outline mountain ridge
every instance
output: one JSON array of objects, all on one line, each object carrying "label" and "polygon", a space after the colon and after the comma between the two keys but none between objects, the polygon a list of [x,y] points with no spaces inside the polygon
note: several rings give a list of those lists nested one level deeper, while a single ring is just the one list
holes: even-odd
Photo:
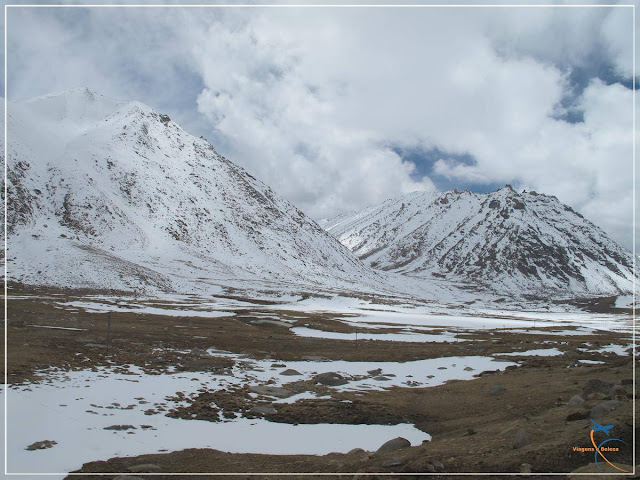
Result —
[{"label": "mountain ridge", "polygon": [[578,295],[605,295],[631,292],[633,256],[614,242],[600,229],[554,196],[531,192],[516,192],[509,184],[497,190],[486,194],[455,190],[444,192],[413,192],[368,208],[349,216],[326,222],[326,229],[372,268],[425,278],[433,277],[471,281],[503,293],[543,292]]},{"label": "mountain ridge", "polygon": [[227,280],[250,279],[344,285],[380,285],[379,277],[307,216],[268,187],[218,153],[205,139],[189,135],[166,115],[158,114],[145,104],[110,99],[84,88],[9,104],[8,192],[9,278],[27,284],[52,284],[70,287],[138,288],[165,291],[190,289],[199,277],[204,282],[211,277]]}]

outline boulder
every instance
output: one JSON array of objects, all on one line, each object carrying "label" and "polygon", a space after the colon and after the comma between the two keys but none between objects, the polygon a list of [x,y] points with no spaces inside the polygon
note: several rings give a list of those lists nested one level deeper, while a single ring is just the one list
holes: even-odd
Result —
[{"label": "boulder", "polygon": [[591,418],[595,419],[599,418],[613,411],[621,406],[622,402],[615,400],[608,400],[597,405],[592,409],[591,414]]},{"label": "boulder", "polygon": [[568,406],[577,407],[581,407],[584,405],[585,401],[582,397],[578,395],[573,395],[570,399],[568,403]]},{"label": "boulder", "polygon": [[519,429],[515,434],[513,439],[512,446],[515,450],[531,443],[532,437],[527,431],[523,429]]},{"label": "boulder", "polygon": [[289,376],[297,376],[302,375],[301,373],[296,370],[292,369],[287,369],[281,372],[280,371],[280,375]]},{"label": "boulder", "polygon": [[412,445],[407,439],[401,437],[397,437],[384,443],[377,451],[377,453],[383,453],[397,450],[409,447]]},{"label": "boulder", "polygon": [[570,421],[583,420],[589,418],[590,412],[589,410],[582,409],[580,410],[573,411],[567,415],[566,420],[566,421]]},{"label": "boulder", "polygon": [[314,383],[318,383],[323,385],[332,386],[337,386],[345,384],[349,382],[341,375],[337,373],[333,372],[327,372],[316,375],[313,379]]}]

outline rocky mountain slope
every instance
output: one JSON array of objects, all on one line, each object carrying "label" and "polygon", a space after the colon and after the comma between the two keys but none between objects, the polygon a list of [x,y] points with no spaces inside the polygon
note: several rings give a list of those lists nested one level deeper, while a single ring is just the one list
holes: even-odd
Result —
[{"label": "rocky mountain slope", "polygon": [[27,284],[131,290],[194,292],[194,288],[207,291],[207,282],[218,280],[265,280],[329,286],[379,285],[379,275],[365,266],[307,216],[241,168],[218,154],[206,140],[189,135],[169,118],[140,103],[114,100],[84,89],[8,104],[8,260],[9,280]]},{"label": "rocky mountain slope", "polygon": [[563,295],[611,295],[631,291],[633,258],[631,253],[615,243],[600,229],[554,197],[532,192],[519,193],[507,186],[488,194],[454,191],[442,193],[415,192],[356,213],[324,222],[324,227],[367,264],[377,269],[424,278],[441,278],[464,281],[506,294]]}]

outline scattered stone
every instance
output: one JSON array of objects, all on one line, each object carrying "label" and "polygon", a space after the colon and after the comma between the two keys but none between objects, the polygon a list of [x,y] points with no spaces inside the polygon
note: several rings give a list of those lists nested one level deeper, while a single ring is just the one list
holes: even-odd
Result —
[{"label": "scattered stone", "polygon": [[577,407],[581,407],[584,405],[585,401],[582,397],[578,395],[573,395],[570,399],[568,403],[568,406]]},{"label": "scattered stone", "polygon": [[506,392],[506,387],[502,385],[493,385],[490,390],[489,394],[491,395],[489,396],[497,396],[502,395]]},{"label": "scattered stone", "polygon": [[532,437],[528,432],[523,429],[519,429],[515,434],[512,444],[513,448],[517,449],[522,447],[531,443]]},{"label": "scattered stone", "polygon": [[397,437],[384,443],[377,451],[376,453],[381,453],[393,451],[405,448],[411,446],[411,443],[406,439],[401,437]]},{"label": "scattered stone", "polygon": [[137,429],[135,426],[131,425],[110,425],[112,426],[105,427],[102,429],[107,430],[123,431],[126,430]]},{"label": "scattered stone", "polygon": [[471,367],[467,366],[464,369],[464,371],[473,371],[475,370]]},{"label": "scattered stone", "polygon": [[291,396],[294,394],[291,391],[281,387],[270,386],[264,385],[260,385],[256,386],[250,386],[250,391],[259,394],[281,398],[286,398]]},{"label": "scattered stone", "polygon": [[302,375],[301,373],[296,370],[292,369],[288,369],[281,372],[280,371],[280,375],[289,376],[297,376]]},{"label": "scattered stone", "polygon": [[255,405],[257,406],[253,406],[250,410],[250,413],[253,413],[263,415],[268,415],[277,413],[277,411],[274,407],[267,405]]},{"label": "scattered stone", "polygon": [[463,436],[471,436],[476,434],[477,432],[472,428],[468,428],[466,432]]},{"label": "scattered stone", "polygon": [[337,373],[333,372],[327,372],[316,375],[313,379],[314,383],[318,383],[323,385],[332,386],[337,386],[345,384],[349,382],[344,377]]},{"label": "scattered stone", "polygon": [[58,443],[55,441],[45,440],[43,441],[39,441],[32,444],[27,447],[26,450],[32,451],[37,450],[41,450],[51,448]]},{"label": "scattered stone", "polygon": [[139,464],[127,468],[128,471],[134,473],[150,473],[161,472],[162,468],[158,465],[154,464]]},{"label": "scattered stone", "polygon": [[589,418],[590,412],[591,411],[583,409],[581,410],[574,411],[568,414],[566,418],[566,421],[572,421],[581,420]]},{"label": "scattered stone", "polygon": [[592,409],[591,413],[591,417],[595,419],[607,414],[613,411],[622,405],[622,402],[615,400],[608,400],[597,405]]},{"label": "scattered stone", "polygon": [[596,393],[600,393],[608,395],[611,389],[614,385],[612,383],[598,379],[589,379],[586,383],[584,389],[584,394],[588,396],[589,394]]},{"label": "scattered stone", "polygon": [[380,368],[376,369],[367,371],[368,374],[374,376],[380,375],[382,373],[382,369]]},{"label": "scattered stone", "polygon": [[532,473],[531,466],[530,464],[524,463],[520,465],[520,473]]},{"label": "scattered stone", "polygon": [[286,366],[285,364],[279,363],[274,363],[270,366],[273,368],[285,368]]}]

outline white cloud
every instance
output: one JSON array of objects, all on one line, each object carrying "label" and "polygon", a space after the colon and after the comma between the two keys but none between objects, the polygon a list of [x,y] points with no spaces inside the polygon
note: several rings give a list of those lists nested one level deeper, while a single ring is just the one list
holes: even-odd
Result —
[{"label": "white cloud", "polygon": [[435,188],[430,178],[418,178],[414,165],[401,159],[390,146],[434,148],[453,154],[471,154],[478,165],[461,165],[445,157],[433,166],[436,173],[462,182],[519,182],[522,186],[560,197],[630,248],[630,179],[631,92],[622,86],[592,81],[579,98],[578,105],[584,112],[584,123],[572,124],[557,119],[560,101],[570,93],[569,71],[603,58],[622,75],[629,75],[631,9],[289,9],[91,10],[71,23],[64,12],[16,11],[11,16],[9,65],[11,90],[17,98],[86,85],[113,96],[138,99],[169,112],[188,129],[207,134],[222,151],[316,218],[359,208],[414,190]]}]

